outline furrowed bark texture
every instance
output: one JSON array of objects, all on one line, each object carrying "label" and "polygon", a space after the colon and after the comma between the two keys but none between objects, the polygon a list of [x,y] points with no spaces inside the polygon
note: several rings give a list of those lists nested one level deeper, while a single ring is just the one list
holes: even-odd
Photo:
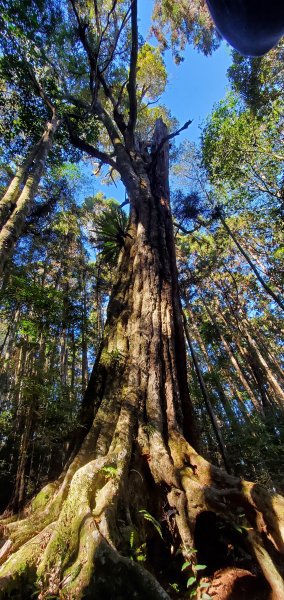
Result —
[{"label": "furrowed bark texture", "polygon": [[[237,506],[241,506],[249,527],[248,544],[272,589],[274,600],[284,597],[284,584],[276,564],[283,547],[284,500],[279,496],[270,497],[267,492],[252,484],[243,482],[212,466],[198,454],[191,444],[195,442],[192,413],[186,382],[186,361],[167,179],[168,153],[166,143],[149,171],[139,155],[129,156],[122,152],[119,158],[131,205],[131,221],[124,249],[120,256],[117,281],[111,296],[102,346],[88,386],[82,415],[88,427],[91,403],[93,419],[84,441],[57,482],[43,489],[21,520],[7,519],[2,521],[3,543],[1,554],[3,565],[0,571],[0,590],[4,599],[11,593],[31,584],[40,600],[53,595],[58,598],[169,599],[167,568],[155,567],[155,539],[160,538],[153,527],[147,530],[142,511],[147,511],[162,523],[164,540],[158,547],[158,555],[165,553],[170,561],[170,547],[175,550],[181,548],[183,556],[190,559],[194,541],[196,521],[205,510],[233,518]],[[159,146],[166,133],[163,123],[157,122],[155,147]],[[132,559],[147,546],[145,567]],[[153,576],[154,572],[159,574],[160,582]]]}]

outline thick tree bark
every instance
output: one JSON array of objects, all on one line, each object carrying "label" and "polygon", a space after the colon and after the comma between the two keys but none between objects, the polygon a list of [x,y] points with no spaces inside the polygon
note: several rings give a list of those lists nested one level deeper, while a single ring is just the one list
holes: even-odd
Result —
[{"label": "thick tree bark", "polygon": [[[168,582],[167,568],[154,567],[154,556],[148,536],[143,536],[144,527],[143,510],[148,511],[162,522],[164,541],[159,547],[158,555],[180,548],[184,557],[191,561],[196,520],[205,511],[212,511],[235,521],[236,506],[241,506],[249,527],[247,541],[273,591],[274,600],[284,599],[284,584],[273,558],[284,548],[282,536],[284,499],[231,476],[206,462],[194,449],[195,435],[192,411],[187,388],[186,359],[174,248],[174,240],[167,185],[167,148],[162,146],[150,175],[139,155],[128,158],[124,155],[120,167],[131,203],[131,222],[127,239],[119,260],[118,277],[111,296],[101,349],[85,395],[85,423],[89,430],[78,452],[70,459],[68,468],[55,483],[42,490],[22,519],[2,521],[4,541],[1,551],[0,587],[3,599],[7,593],[24,588],[29,578],[31,582],[39,578],[38,598],[42,600],[52,594],[65,599],[98,598],[168,599],[170,595],[161,587]],[[138,536],[147,546],[146,569],[131,559],[131,540]],[[155,143],[157,148],[165,134],[164,127],[159,123]],[[161,583],[148,571],[147,566],[161,577]]]}]

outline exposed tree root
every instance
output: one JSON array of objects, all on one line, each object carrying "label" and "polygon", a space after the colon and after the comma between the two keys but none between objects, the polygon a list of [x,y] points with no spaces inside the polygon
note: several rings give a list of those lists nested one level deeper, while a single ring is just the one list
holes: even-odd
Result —
[{"label": "exposed tree root", "polygon": [[[163,526],[176,551],[180,545],[185,559],[190,557],[190,549],[196,544],[195,535],[196,521],[203,512],[210,511],[239,526],[238,509],[242,509],[242,535],[247,549],[256,560],[270,586],[273,600],[284,600],[284,585],[277,562],[283,547],[281,533],[283,529],[284,499],[277,495],[271,497],[264,489],[229,475],[208,463],[177,432],[170,437],[168,449],[162,442],[162,438],[155,431],[143,437],[143,448],[137,456],[137,447],[130,438],[125,439],[133,425],[130,411],[121,411],[120,420],[117,430],[121,436],[114,436],[107,455],[94,459],[76,469],[71,480],[57,520],[46,526],[43,519],[41,531],[32,530],[35,521],[39,527],[39,514],[45,515],[46,508],[40,513],[31,514],[23,521],[15,521],[6,525],[11,541],[7,551],[12,554],[4,563],[0,572],[0,586],[2,593],[18,589],[20,579],[34,582],[38,587],[38,598],[42,600],[51,594],[69,600],[92,597],[95,592],[107,598],[124,598],[126,575],[130,590],[127,597],[143,598],[147,587],[147,598],[170,598],[152,574],[147,570],[119,552],[116,548],[123,547],[122,538],[123,528],[130,524],[135,529],[137,513],[133,496],[133,506],[127,507],[125,489],[135,477],[136,486],[140,484],[141,490],[136,495],[142,510],[147,504],[149,496],[145,482],[148,473],[131,467],[139,461],[142,466],[147,455],[147,463],[158,488],[163,484],[169,508],[162,510],[170,516]],[[128,523],[118,527],[120,507],[128,517]],[[160,503],[156,505],[156,515],[162,519]],[[132,450],[136,456],[136,463],[130,463]],[[141,492],[145,494],[145,505],[141,504]],[[18,537],[27,540],[19,546]]]}]

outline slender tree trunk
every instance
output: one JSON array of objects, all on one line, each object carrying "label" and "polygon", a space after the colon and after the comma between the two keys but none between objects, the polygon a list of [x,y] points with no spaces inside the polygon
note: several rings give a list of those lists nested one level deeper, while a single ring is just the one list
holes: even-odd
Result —
[{"label": "slender tree trunk", "polygon": [[88,369],[87,334],[87,298],[86,283],[86,279],[87,278],[83,277],[82,286],[82,311],[81,330],[82,340],[81,344],[82,356],[82,367],[81,371],[82,375],[82,393],[84,394],[87,386],[88,380]]},{"label": "slender tree trunk", "polygon": [[[252,365],[252,370],[260,387],[263,403],[263,409],[268,408],[266,403],[271,404],[269,397],[263,385],[264,377],[265,377],[275,395],[279,405],[282,410],[284,406],[284,391],[277,380],[260,350],[257,343],[250,334],[247,326],[247,322],[244,315],[243,318],[239,325],[240,330],[247,341],[248,349],[247,351],[244,350],[239,340],[236,341],[241,354],[246,361],[248,357]],[[221,319],[227,327],[228,325],[227,321],[224,316],[219,302],[217,300]]]},{"label": "slender tree trunk", "polygon": [[263,412],[263,410],[259,400],[253,389],[249,383],[246,376],[243,371],[239,363],[231,346],[227,341],[222,332],[214,316],[208,306],[206,302],[206,305],[203,298],[203,302],[206,310],[219,335],[222,342],[229,356],[231,362],[237,373],[242,385],[248,394],[248,395],[257,411],[261,413]]},{"label": "slender tree trunk", "polygon": [[[159,151],[148,170],[139,154],[119,156],[120,167],[131,203],[131,222],[118,267],[118,277],[111,296],[101,349],[85,395],[85,415],[89,430],[80,448],[58,480],[44,489],[34,501],[29,514],[19,521],[3,521],[4,542],[0,554],[3,564],[0,573],[1,592],[23,590],[29,576],[33,582],[37,576],[41,586],[38,598],[43,599],[52,594],[74,600],[84,598],[135,598],[139,600],[169,600],[169,595],[153,575],[161,576],[161,568],[152,569],[153,573],[129,558],[129,536],[133,530],[144,537],[149,565],[153,556],[145,534],[143,510],[161,520],[166,540],[154,554],[162,555],[171,544],[174,550],[180,549],[184,557],[191,560],[196,520],[205,511],[215,512],[235,521],[236,506],[242,506],[249,524],[248,543],[273,591],[274,600],[283,600],[284,583],[273,561],[272,544],[265,546],[266,530],[277,549],[284,551],[280,528],[283,524],[284,499],[248,482],[242,482],[210,464],[195,451],[189,441],[195,442],[195,432],[187,386],[186,355],[174,249],[174,240],[167,185],[167,147],[162,141],[165,136],[165,127],[158,121],[155,144]],[[168,576],[167,569],[162,569],[162,583],[167,586]]]},{"label": "slender tree trunk", "polygon": [[[264,375],[260,366],[256,355],[253,349],[248,344],[249,348],[244,348],[240,339],[240,330],[243,331],[243,327],[237,319],[237,329],[236,331],[233,325],[231,319],[225,318],[221,305],[218,299],[217,300],[218,310],[220,319],[224,325],[226,330],[234,331],[235,335],[235,343],[238,353],[242,359],[243,362],[249,366],[251,375],[260,395],[263,413],[266,417],[270,415],[271,411],[271,406],[273,406],[273,402],[266,388]],[[244,329],[243,338],[246,339],[246,331]]]},{"label": "slender tree trunk", "polygon": [[[13,438],[14,438],[13,446],[15,449],[11,457],[11,465],[16,473],[14,486],[6,511],[17,511],[21,509],[24,501],[25,489],[25,476],[27,460],[27,451],[30,440],[31,426],[31,416],[32,412],[31,405],[25,402],[24,391],[25,376],[32,371],[32,365],[31,352],[28,348],[28,343],[26,342],[21,346],[15,379],[14,404],[16,408],[15,413]],[[19,441],[17,444],[17,437]]]},{"label": "slender tree trunk", "polygon": [[74,387],[75,389],[75,380],[76,360],[76,349],[75,336],[74,327],[71,332],[71,354],[72,358],[71,367],[71,378],[70,382],[71,392],[74,397],[75,392]]},{"label": "slender tree trunk", "polygon": [[57,117],[53,116],[52,120],[47,125],[46,130],[41,140],[36,154],[34,158],[35,162],[27,178],[23,188],[17,200],[15,208],[10,216],[0,231],[0,276],[2,275],[7,261],[11,255],[15,245],[21,235],[26,219],[31,209],[33,200],[37,192],[39,183],[45,167],[47,157],[52,145],[54,135],[60,123]]},{"label": "slender tree trunk", "polygon": [[274,392],[279,404],[283,410],[284,404],[284,392],[282,388],[279,384],[276,378],[265,359],[258,346],[256,342],[252,337],[246,329],[246,335],[249,345],[251,349],[255,354],[257,360],[262,368],[269,383]]},{"label": "slender tree trunk", "polygon": [[225,444],[223,438],[221,431],[218,424],[204,380],[198,361],[192,342],[191,342],[189,329],[185,314],[183,312],[185,332],[188,345],[198,380],[202,394],[209,417],[215,434],[221,455],[223,459],[226,470],[230,473],[232,472],[232,468]]},{"label": "slender tree trunk", "polygon": [[[252,258],[256,263],[260,269],[266,276],[268,278],[270,277],[273,282],[273,284],[274,288],[278,291],[280,295],[283,295],[283,285],[282,288],[277,284],[277,281],[275,281],[275,277],[273,277],[273,273],[271,276],[269,272],[269,271],[265,266],[256,253],[256,250],[248,243],[246,244],[245,245],[243,241],[242,244],[247,252]],[[280,275],[278,272],[278,276]]]},{"label": "slender tree trunk", "polygon": [[[242,417],[243,421],[248,429],[249,430],[253,431],[254,428],[251,422],[251,414],[247,409],[244,404],[242,397],[239,391],[236,386],[237,373],[236,375],[235,373],[235,378],[231,377],[230,376],[229,387],[230,391],[231,389],[231,394],[232,398],[236,399],[238,403],[238,409]],[[238,426],[243,426],[237,422]]]},{"label": "slender tree trunk", "polygon": [[68,374],[68,349],[67,338],[68,334],[66,325],[63,325],[61,332],[60,339],[60,376],[62,388],[64,388],[67,386]]},{"label": "slender tree trunk", "polygon": [[194,315],[192,311],[188,305],[187,310],[190,316],[191,321],[193,328],[194,333],[199,346],[204,355],[208,371],[214,381],[213,387],[215,387],[221,404],[228,419],[232,427],[232,429],[238,432],[240,427],[235,414],[230,403],[230,400],[228,399],[216,369],[211,363],[210,357],[208,353],[207,349],[199,332],[198,328],[195,323]]},{"label": "slender tree trunk", "polygon": [[[272,370],[269,366],[270,373],[272,374],[272,378],[275,378],[273,371],[277,372],[279,378],[284,384],[283,372],[275,357],[271,355],[269,349],[263,340],[260,332],[256,330],[253,334],[253,340],[250,331],[250,324],[247,318],[246,310],[244,306],[239,306],[237,313],[234,310],[229,300],[227,292],[219,285],[217,285],[224,299],[229,312],[225,320],[222,307],[218,298],[216,298],[219,310],[220,317],[226,327],[229,326],[233,331],[237,326],[238,337],[240,337],[238,333],[241,333],[243,338],[247,340],[248,346],[252,348],[256,346],[260,355],[263,359],[263,362],[259,361],[264,367],[268,360],[271,364]],[[249,342],[248,336],[253,341],[253,345]],[[267,359],[264,357],[266,355]]]},{"label": "slender tree trunk", "polygon": [[15,349],[15,345],[16,341],[15,337],[20,316],[20,309],[16,306],[14,314],[9,325],[8,331],[8,335],[1,349],[1,352],[4,358],[6,364],[9,361],[13,351]]},{"label": "slender tree trunk", "polygon": [[276,302],[278,306],[284,310],[284,303],[281,299],[264,280],[256,267],[252,261],[249,255],[241,245],[237,238],[228,225],[225,219],[220,212],[219,215],[222,224],[229,235],[231,237],[241,253],[251,268],[255,275],[257,279],[270,297]]},{"label": "slender tree trunk", "polygon": [[20,443],[19,454],[16,477],[15,486],[12,497],[9,503],[9,510],[16,512],[22,509],[25,500],[26,488],[26,483],[25,479],[28,461],[28,450],[30,445],[33,422],[33,407],[30,405],[25,407],[25,412],[22,419],[20,420],[20,424],[22,431]]},{"label": "slender tree trunk", "polygon": [[[269,347],[267,342],[265,338],[261,332],[256,330],[253,332],[253,336],[258,346],[260,351],[269,365],[270,368],[274,371],[277,376],[278,380],[281,381],[284,387],[284,375],[283,370],[278,359],[276,358],[274,348]],[[248,331],[252,331],[252,330],[248,321],[246,321]]]},{"label": "slender tree trunk", "polygon": [[32,149],[23,163],[18,169],[3,197],[1,198],[0,203],[0,230],[1,230],[9,216],[9,214],[16,203],[18,197],[20,193],[20,187],[23,182],[27,179],[29,171],[34,161],[39,150],[40,146],[43,143],[44,133],[41,139]]}]

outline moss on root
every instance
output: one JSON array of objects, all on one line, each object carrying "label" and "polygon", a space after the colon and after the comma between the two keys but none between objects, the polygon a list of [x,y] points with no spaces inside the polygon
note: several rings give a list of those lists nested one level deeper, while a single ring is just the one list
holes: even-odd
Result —
[{"label": "moss on root", "polygon": [[43,549],[47,544],[51,536],[55,524],[51,524],[40,533],[29,541],[16,552],[12,554],[0,569],[0,598],[5,600],[11,597],[21,600],[30,600],[36,589],[36,583],[37,579],[36,570],[40,555]]},{"label": "moss on root", "polygon": [[[240,506],[246,517],[248,528],[247,541],[254,557],[254,562],[259,564],[274,594],[273,599],[282,600],[284,591],[281,575],[273,565],[273,555],[265,544],[266,522],[269,526],[269,535],[275,542],[274,554],[281,536],[283,501],[279,496],[271,497],[260,488],[231,476],[211,465],[194,451],[182,437],[176,434],[172,436],[169,443],[172,460],[163,460],[165,446],[155,443],[146,471],[141,476],[145,463],[143,453],[138,462],[131,463],[129,458],[130,450],[124,451],[127,444],[132,447],[127,427],[130,422],[123,413],[121,423],[125,426],[120,437],[112,443],[112,453],[97,458],[79,467],[73,476],[65,500],[61,494],[60,501],[52,496],[52,488],[46,489],[36,498],[37,509],[27,520],[10,523],[6,528],[9,542],[27,535],[27,529],[33,530],[31,539],[7,559],[0,572],[0,598],[5,600],[10,596],[25,600],[32,597],[32,585],[39,600],[47,600],[50,596],[63,600],[78,600],[95,598],[107,600],[143,600],[168,600],[169,597],[152,574],[127,556],[122,556],[123,547],[119,516],[123,516],[123,523],[132,531],[137,525],[134,512],[129,506],[129,498],[135,505],[135,487],[130,489],[129,483],[134,474],[139,480],[139,501],[144,502],[146,497],[153,496],[153,505],[159,506],[160,514],[166,498],[169,510],[164,509],[163,516],[170,513],[168,544],[180,545],[184,559],[188,560],[187,549],[193,547],[196,521],[204,511],[211,511],[234,521],[235,508]],[[160,486],[155,489],[150,474],[154,464],[154,475],[160,467],[161,476],[168,482],[167,491]],[[49,519],[55,514],[54,521],[39,534],[36,527],[42,526],[50,507]],[[148,564],[154,573],[162,573],[150,556]],[[161,450],[158,456],[153,454],[157,448]],[[157,432],[151,432],[151,438],[157,437]]]},{"label": "moss on root", "polygon": [[36,495],[31,504],[31,509],[33,512],[39,510],[43,510],[46,506],[53,496],[57,487],[58,486],[54,483],[49,483]]}]

